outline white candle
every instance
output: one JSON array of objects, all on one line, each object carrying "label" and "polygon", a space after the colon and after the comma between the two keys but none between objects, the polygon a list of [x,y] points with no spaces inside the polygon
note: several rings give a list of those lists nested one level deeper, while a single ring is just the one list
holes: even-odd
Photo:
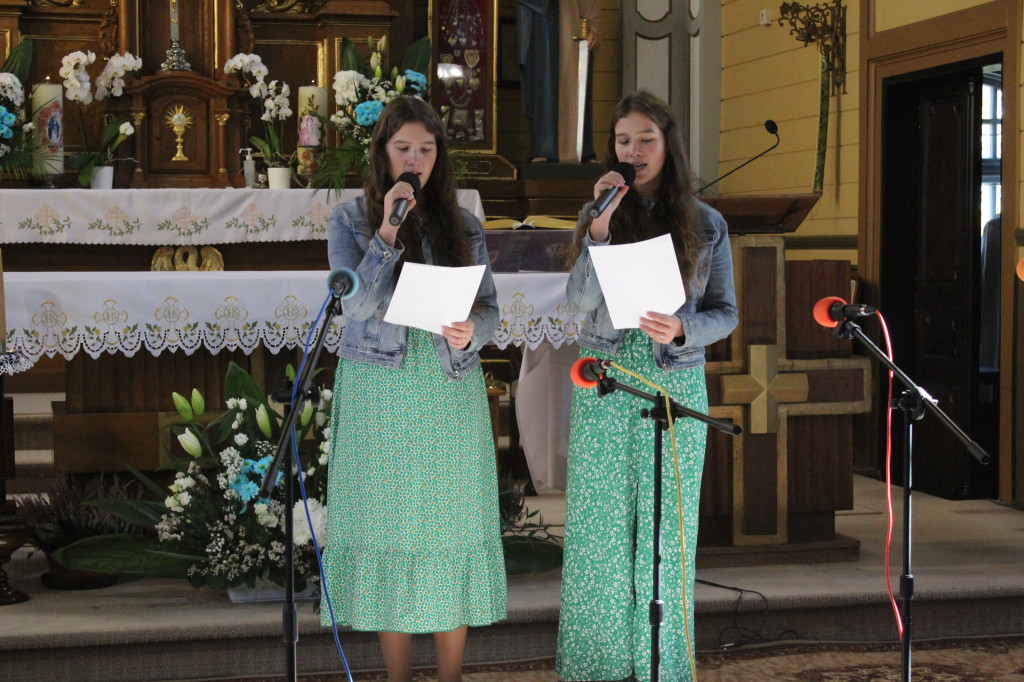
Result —
[{"label": "white candle", "polygon": [[178,0],[170,0],[170,21],[171,37],[173,41],[179,40],[178,6]]},{"label": "white candle", "polygon": [[322,125],[316,115],[327,116],[327,88],[312,85],[300,87],[298,93],[298,112],[299,138],[298,145],[303,146],[319,146],[323,141]]},{"label": "white candle", "polygon": [[63,89],[60,84],[52,83],[48,81],[36,85],[33,89],[30,101],[31,110],[35,113],[34,121],[38,134],[48,148],[48,153],[44,155],[42,162],[48,174],[60,174],[64,171],[63,136],[64,129],[63,122]]}]

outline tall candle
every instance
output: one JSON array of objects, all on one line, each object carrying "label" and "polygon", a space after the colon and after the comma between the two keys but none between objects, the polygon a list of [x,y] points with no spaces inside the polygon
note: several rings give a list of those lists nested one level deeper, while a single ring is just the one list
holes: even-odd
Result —
[{"label": "tall candle", "polygon": [[326,116],[328,96],[327,88],[311,85],[300,87],[298,93],[298,113],[299,136],[298,145],[303,146],[319,146],[323,140],[322,124],[316,115]]},{"label": "tall candle", "polygon": [[43,155],[42,163],[48,174],[60,174],[64,171],[63,136],[64,129],[63,122],[63,87],[59,84],[51,83],[48,76],[46,81],[38,84],[33,88],[31,98],[31,109],[35,114],[34,121],[38,134],[48,149],[47,153]]},{"label": "tall candle", "polygon": [[170,23],[171,37],[173,41],[179,41],[179,29],[178,0],[170,0]]}]

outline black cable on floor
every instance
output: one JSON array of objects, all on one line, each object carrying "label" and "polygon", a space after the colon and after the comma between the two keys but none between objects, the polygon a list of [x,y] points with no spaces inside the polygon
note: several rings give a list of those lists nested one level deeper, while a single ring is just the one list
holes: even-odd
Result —
[{"label": "black cable on floor", "polygon": [[[798,633],[791,629],[784,630],[773,638],[766,637],[761,634],[766,622],[769,611],[769,604],[767,599],[762,593],[752,590],[724,585],[710,581],[695,578],[695,582],[721,589],[737,592],[738,596],[733,613],[734,625],[723,629],[719,634],[719,647],[724,650],[737,648],[753,644],[762,644],[774,642],[784,639],[799,639]],[[745,593],[756,595],[763,601],[763,607],[760,613],[760,622],[754,630],[744,627],[739,624],[740,609]],[[734,641],[728,642],[724,641],[728,633],[735,633]]]}]

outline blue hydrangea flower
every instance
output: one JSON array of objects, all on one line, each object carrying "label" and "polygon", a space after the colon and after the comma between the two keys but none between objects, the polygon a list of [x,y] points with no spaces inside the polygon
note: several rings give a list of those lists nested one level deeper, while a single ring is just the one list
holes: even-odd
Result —
[{"label": "blue hydrangea flower", "polygon": [[16,121],[16,117],[12,114],[8,112],[2,114],[3,120],[3,124],[8,127],[10,127],[14,125]]},{"label": "blue hydrangea flower", "polygon": [[0,123],[0,139],[11,139],[13,135],[13,132],[11,128],[7,126]]},{"label": "blue hydrangea flower", "polygon": [[239,498],[243,503],[247,503],[255,497],[259,492],[259,486],[254,482],[244,476],[240,476],[231,483],[230,488],[235,491]]},{"label": "blue hydrangea flower", "polygon": [[374,100],[361,103],[355,107],[356,120],[359,125],[368,127],[374,125],[378,119],[383,109],[383,104],[379,101]]},{"label": "blue hydrangea flower", "polygon": [[425,75],[416,71],[407,69],[404,74],[407,81],[407,88],[414,90],[417,94],[425,92],[427,87],[427,79]]}]

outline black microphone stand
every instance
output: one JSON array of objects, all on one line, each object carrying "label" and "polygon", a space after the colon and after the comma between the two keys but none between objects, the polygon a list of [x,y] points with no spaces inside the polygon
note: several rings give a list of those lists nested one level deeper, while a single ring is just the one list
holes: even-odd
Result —
[{"label": "black microphone stand", "polygon": [[[741,427],[727,420],[720,420],[680,405],[664,394],[652,394],[620,382],[601,373],[597,378],[599,397],[618,390],[640,397],[653,403],[653,408],[641,410],[641,417],[652,419],[655,427],[653,468],[654,474],[652,537],[653,554],[652,577],[652,596],[649,606],[649,620],[651,631],[651,682],[658,682],[660,675],[660,630],[663,622],[664,602],[660,598],[662,472],[662,443],[664,430],[668,425],[669,413],[673,419],[689,417],[703,422],[730,435],[739,435],[742,431]],[[685,553],[681,560],[685,563]]]},{"label": "black microphone stand", "polygon": [[764,155],[771,151],[779,145],[780,139],[777,132],[772,133],[776,139],[775,143],[770,147],[723,175],[699,188],[695,194],[699,194],[709,187],[713,186],[725,178],[732,174]]},{"label": "black microphone stand", "polygon": [[337,295],[332,295],[316,337],[312,350],[296,380],[296,390],[289,380],[285,379],[281,388],[273,396],[274,400],[284,405],[286,416],[282,424],[277,451],[266,473],[259,494],[260,498],[269,499],[282,464],[287,461],[284,480],[285,486],[285,601],[282,614],[283,639],[285,643],[286,681],[297,682],[297,643],[299,638],[294,583],[294,524],[293,520],[294,490],[292,479],[295,472],[294,459],[291,455],[292,436],[295,425],[307,400],[316,405],[320,398],[320,389],[309,382],[312,370],[316,365],[334,317],[341,312],[341,298]]},{"label": "black microphone stand", "polygon": [[912,622],[911,605],[914,593],[914,578],[911,572],[912,470],[912,444],[913,422],[921,419],[929,409],[949,431],[966,446],[968,452],[984,465],[990,461],[990,456],[939,408],[936,400],[919,387],[866,336],[860,326],[848,319],[845,319],[836,326],[835,336],[846,339],[855,338],[861,342],[871,355],[894,374],[906,388],[898,398],[893,399],[892,406],[901,409],[904,420],[903,469],[903,571],[900,582],[902,634],[901,641],[901,661],[902,681],[907,682],[911,679]]}]

